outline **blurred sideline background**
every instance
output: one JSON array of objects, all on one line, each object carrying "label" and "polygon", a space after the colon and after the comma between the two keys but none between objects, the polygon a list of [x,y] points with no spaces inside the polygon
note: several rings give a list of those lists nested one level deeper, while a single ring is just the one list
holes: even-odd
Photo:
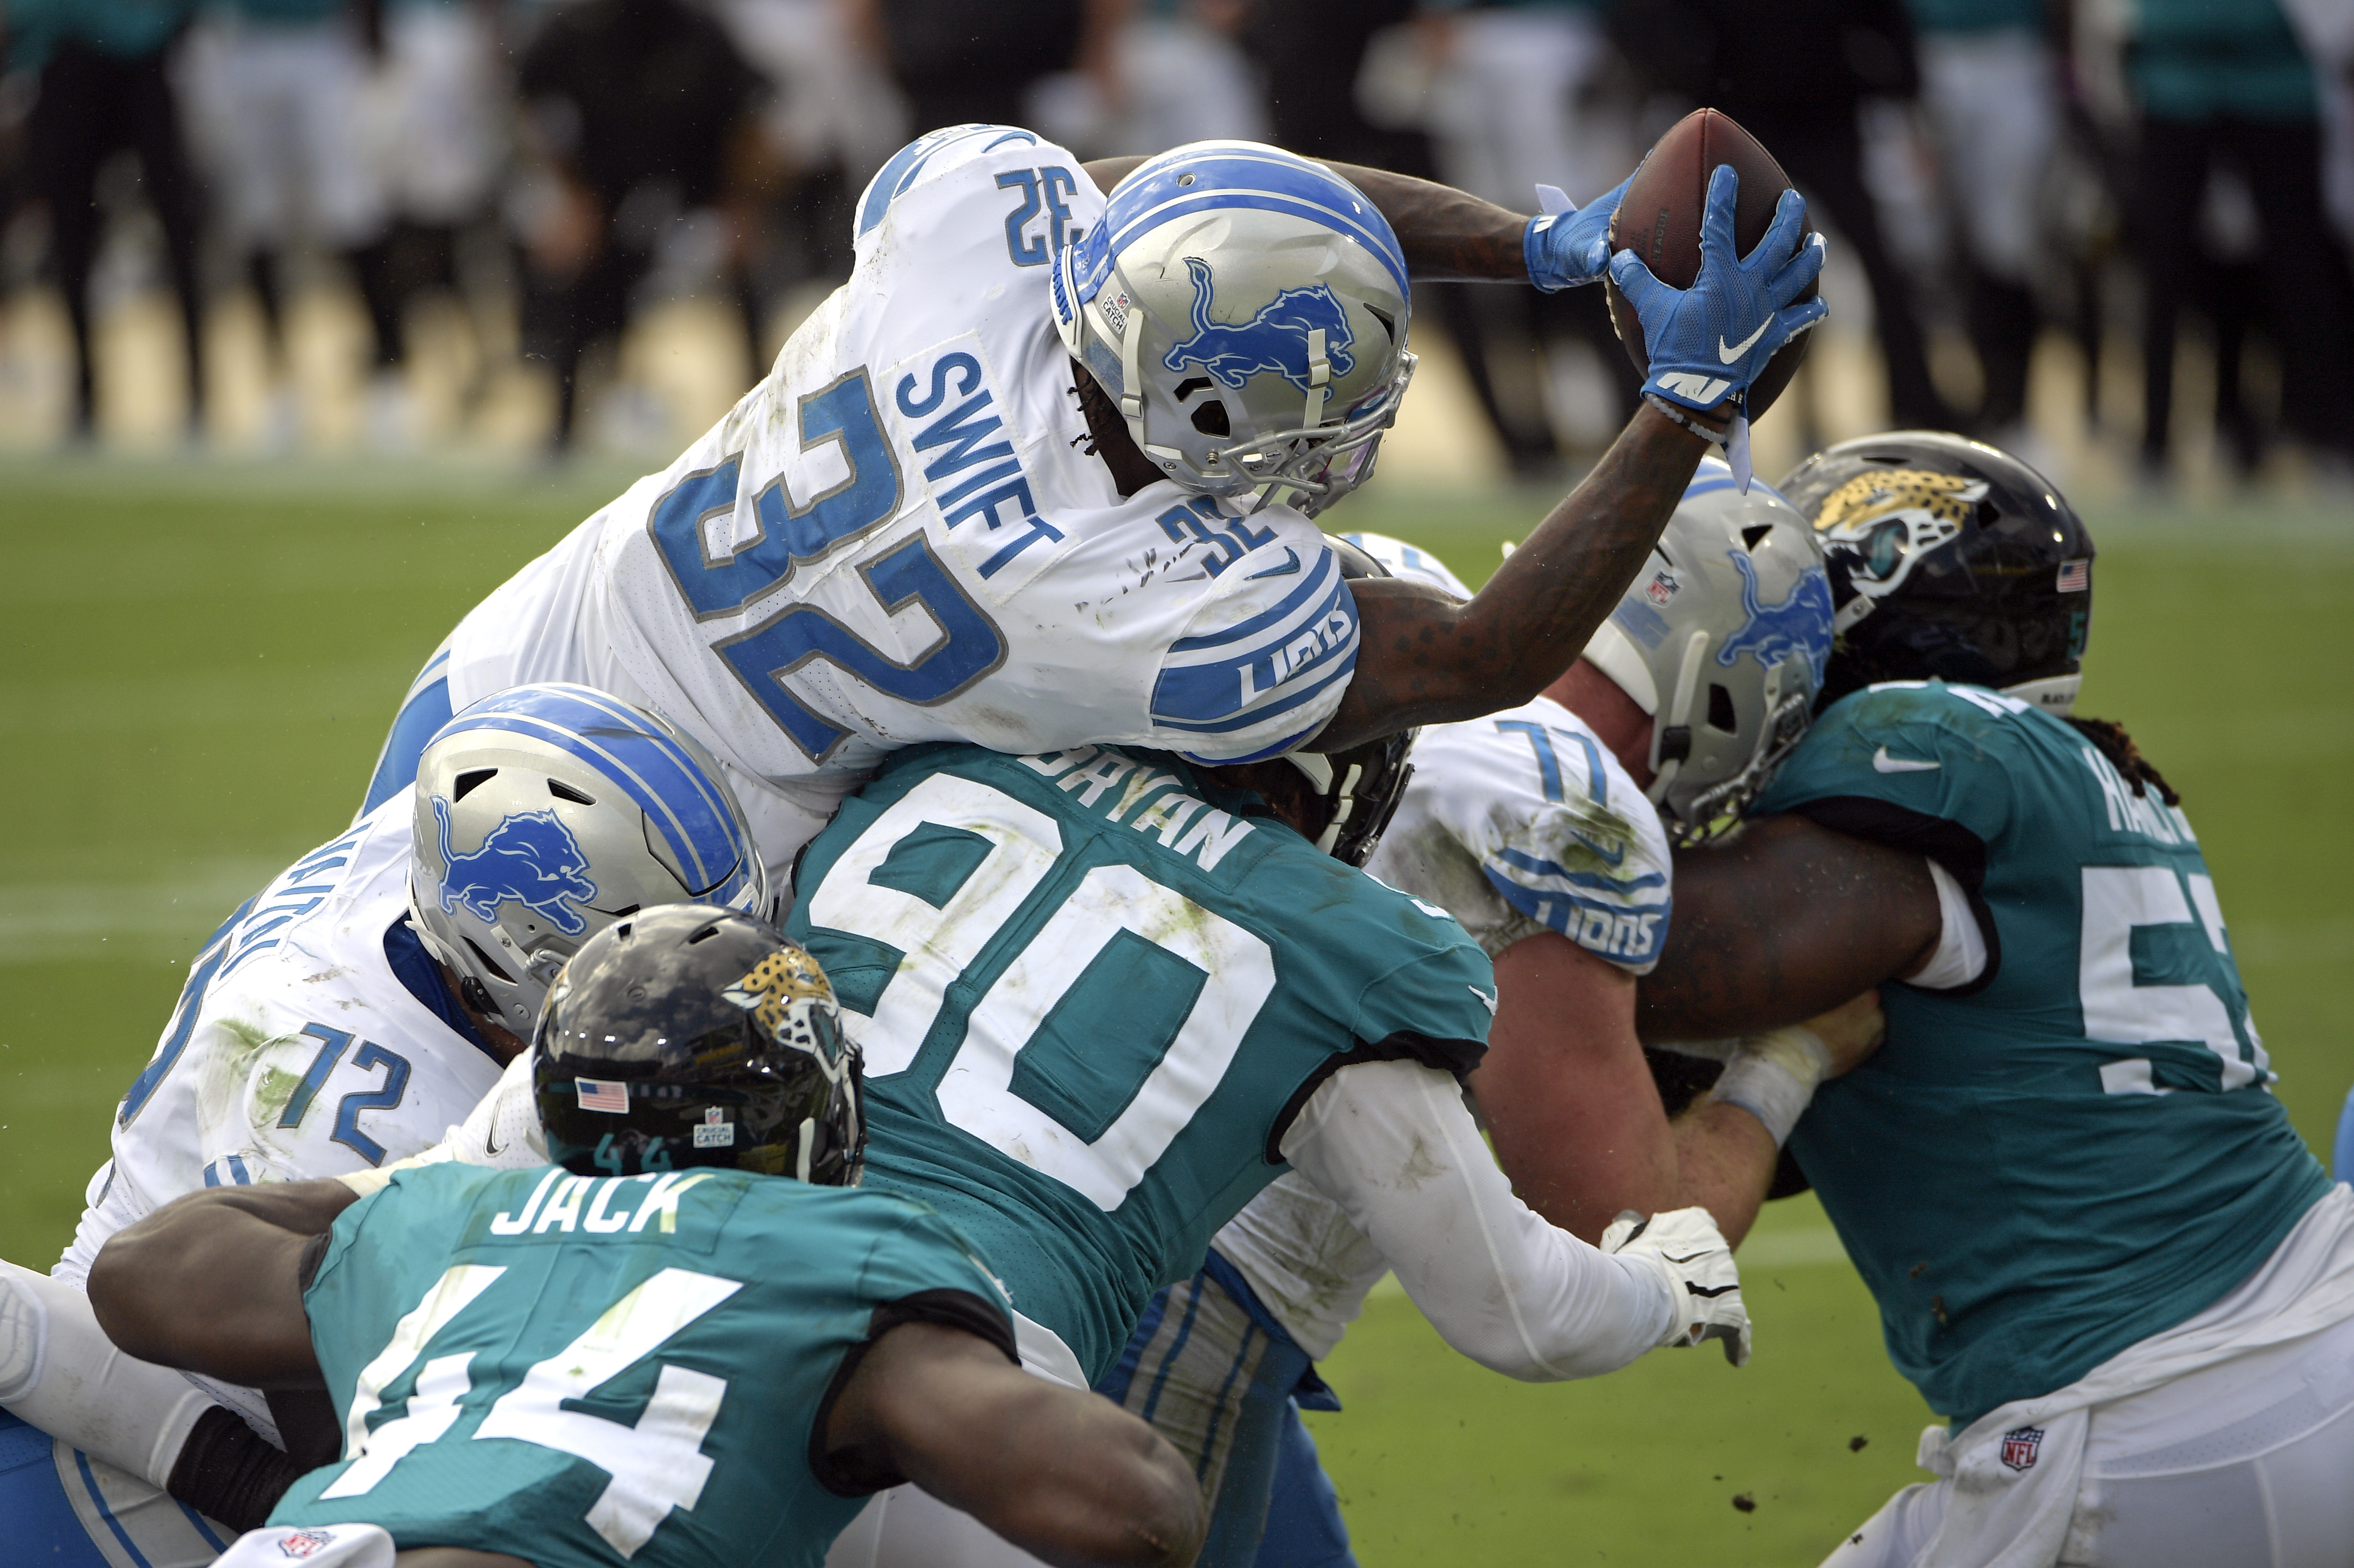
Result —
[{"label": "blurred sideline background", "polygon": [[[2294,1120],[2325,1151],[2353,1067],[2340,993],[2354,967],[2354,514],[2346,236],[2354,231],[2353,4],[2306,0],[1645,0],[1609,5],[914,0],[0,0],[7,63],[0,94],[0,1256],[42,1267],[68,1241],[122,1088],[151,1052],[198,942],[254,886],[346,823],[400,692],[437,640],[492,587],[716,418],[847,268],[848,203],[912,131],[972,119],[1026,121],[1089,156],[1232,133],[1447,178],[1522,209],[1541,179],[1589,199],[1695,101],[1725,107],[1777,153],[1832,237],[1831,320],[1755,442],[1769,480],[1818,444],[1906,420],[1983,433],[2050,471],[2088,515],[2102,550],[2084,711],[2121,719],[2187,797]],[[1668,1353],[1587,1384],[1514,1385],[1451,1355],[1394,1289],[1378,1295],[1327,1369],[1349,1408],[1314,1421],[1365,1563],[1810,1563],[1907,1481],[1925,1409],[1887,1366],[1871,1302],[1811,1198],[1774,1205],[1742,1255],[1760,1347],[1750,1369]],[[1542,302],[1524,290],[1417,289],[1418,377],[1375,483],[1331,521],[1408,536],[1479,582],[1623,422],[1629,380],[1592,290]]]},{"label": "blurred sideline background", "polygon": [[[1724,108],[1776,152],[1834,244],[1824,288],[1834,307],[1796,391],[1757,429],[1759,469],[1770,474],[1820,444],[1893,424],[1961,429],[2017,450],[2081,498],[2267,492],[2354,502],[2354,5],[2343,0],[1612,0],[1489,5],[1391,0],[4,0],[7,72],[0,80],[0,452],[81,444],[107,453],[498,461],[577,451],[658,465],[728,407],[848,266],[849,203],[908,134],[966,117],[1029,123],[1088,157],[1233,134],[1445,179],[1522,210],[1542,180],[1585,202],[1617,183],[1661,129],[1699,101]],[[1424,285],[1413,333],[1425,368],[1384,458],[1395,476],[1431,484],[1555,482],[1590,460],[1624,422],[1635,387],[1596,291]]]}]

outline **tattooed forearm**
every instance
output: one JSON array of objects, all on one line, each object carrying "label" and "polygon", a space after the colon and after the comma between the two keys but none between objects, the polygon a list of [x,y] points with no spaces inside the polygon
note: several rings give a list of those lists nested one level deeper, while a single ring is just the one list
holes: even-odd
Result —
[{"label": "tattooed forearm", "polygon": [[1529,274],[1522,246],[1529,217],[1441,184],[1357,165],[1333,163],[1327,165],[1362,189],[1388,219],[1404,249],[1410,275],[1419,281],[1494,281],[1527,282]]},{"label": "tattooed forearm", "polygon": [[[1525,282],[1529,277],[1522,240],[1529,217],[1437,183],[1353,164],[1329,162],[1326,165],[1362,189],[1389,221],[1405,253],[1410,276],[1420,281],[1499,281]],[[1145,160],[1126,156],[1091,161],[1085,170],[1105,193]]]},{"label": "tattooed forearm", "polygon": [[1939,900],[1921,855],[1852,838],[1794,816],[1760,820],[1730,844],[1678,853],[1674,876],[1675,911],[1659,965],[1638,988],[1637,1026],[1646,1042],[1718,1039],[1762,1031],[1810,1018],[1881,982],[1915,971],[1933,948],[1940,931]]},{"label": "tattooed forearm", "polygon": [[1646,405],[1587,478],[1561,503],[1471,601],[1462,605],[1397,584],[1374,582],[1354,585],[1363,638],[1358,665],[1341,705],[1318,742],[1327,748],[1341,748],[1406,726],[1472,718],[1529,701],[1569,668],[1633,577],[1679,502],[1706,445]]}]

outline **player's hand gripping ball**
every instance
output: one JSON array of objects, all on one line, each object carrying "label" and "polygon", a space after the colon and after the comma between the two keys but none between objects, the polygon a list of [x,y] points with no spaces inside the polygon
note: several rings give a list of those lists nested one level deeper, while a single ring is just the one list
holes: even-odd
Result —
[{"label": "player's hand gripping ball", "polygon": [[1648,367],[1644,391],[1698,410],[1712,410],[1749,387],[1786,344],[1824,319],[1828,307],[1819,298],[1806,299],[1821,270],[1824,253],[1820,236],[1804,233],[1805,204],[1794,190],[1781,194],[1773,225],[1745,259],[1736,252],[1734,225],[1739,179],[1731,165],[1719,165],[1712,175],[1702,230],[1700,270],[1691,288],[1679,289],[1659,281],[1632,250],[1621,250],[1611,260],[1611,277],[1634,311],[1643,333]]},{"label": "player's hand gripping ball", "polygon": [[1634,175],[1585,207],[1532,218],[1523,232],[1523,253],[1532,284],[1542,291],[1553,292],[1601,281],[1608,267],[1612,249],[1610,238],[1613,218]]}]

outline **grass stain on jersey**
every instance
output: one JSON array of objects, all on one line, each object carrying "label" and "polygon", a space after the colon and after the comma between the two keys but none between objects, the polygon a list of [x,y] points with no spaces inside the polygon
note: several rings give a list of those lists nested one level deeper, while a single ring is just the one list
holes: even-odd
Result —
[{"label": "grass stain on jersey", "polygon": [[209,1038],[202,1058],[197,1088],[199,1125],[209,1134],[237,1118],[245,1118],[248,1126],[239,1132],[267,1126],[282,1111],[286,1102],[283,1097],[266,1114],[246,1118],[242,1102],[262,1056],[279,1044],[299,1041],[299,1036],[272,1034],[258,1022],[232,1018],[219,1018],[209,1023],[228,1038]]},{"label": "grass stain on jersey", "polygon": [[301,1075],[274,1065],[265,1067],[255,1079],[253,1093],[253,1121],[256,1128],[275,1126],[302,1080]]}]

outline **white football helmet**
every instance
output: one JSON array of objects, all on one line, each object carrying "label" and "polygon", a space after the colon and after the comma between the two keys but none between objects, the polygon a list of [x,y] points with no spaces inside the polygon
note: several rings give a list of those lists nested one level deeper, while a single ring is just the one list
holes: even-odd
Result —
[{"label": "white football helmet", "polygon": [[415,789],[410,889],[411,922],[426,948],[455,974],[469,1003],[529,1039],[550,983],[567,960],[596,932],[642,907],[691,901],[718,904],[768,919],[776,914],[769,881],[741,810],[709,752],[655,715],[586,686],[546,683],[510,688],[463,709],[437,733],[420,756]]},{"label": "white football helmet", "polygon": [[1833,603],[1820,545],[1807,520],[1778,494],[1759,482],[1742,494],[1724,462],[1704,459],[1658,543],[1610,616],[1590,640],[1583,655],[1653,718],[1649,794],[1678,844],[1696,842],[1725,826],[1768,785],[1778,764],[1807,730],[1831,648]]},{"label": "white football helmet", "polygon": [[1113,190],[1103,222],[1057,256],[1051,293],[1060,338],[1116,404],[1134,441],[1161,472],[1193,493],[1288,501],[1312,515],[1369,476],[1381,436],[1394,421],[1415,363],[1405,348],[1411,297],[1403,252],[1386,219],[1357,187],[1320,165],[1273,146],[1246,142],[1198,142],[1149,159]]}]

